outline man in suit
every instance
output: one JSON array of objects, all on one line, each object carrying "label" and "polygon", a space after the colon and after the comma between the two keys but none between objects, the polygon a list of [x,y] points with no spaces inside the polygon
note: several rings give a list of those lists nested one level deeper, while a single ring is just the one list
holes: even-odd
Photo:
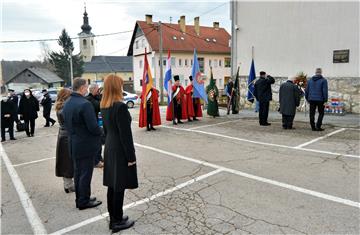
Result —
[{"label": "man in suit", "polygon": [[43,117],[45,118],[46,122],[45,126],[43,127],[50,127],[50,121],[52,126],[57,122],[49,116],[51,115],[52,102],[51,98],[47,90],[45,89],[42,90],[43,95],[43,99],[41,100],[41,104],[43,107]]},{"label": "man in suit", "polygon": [[65,127],[68,133],[70,153],[74,163],[74,177],[76,200],[76,207],[81,210],[98,206],[103,202],[97,201],[95,197],[90,197],[91,193],[91,182],[95,158],[97,154],[98,149],[101,148],[101,138],[102,131],[98,125],[94,113],[94,109],[92,105],[84,96],[86,95],[88,89],[87,80],[80,78],[76,78],[73,83],[73,92],[68,100],[65,104],[62,113],[64,117],[64,121]]},{"label": "man in suit", "polygon": [[283,129],[296,129],[294,128],[293,127],[293,121],[296,113],[296,109],[300,104],[301,91],[298,86],[294,84],[292,80],[287,80],[287,81],[283,83],[280,87],[279,94],[280,112],[282,115],[282,123]]},{"label": "man in suit", "polygon": [[254,95],[259,102],[259,122],[261,126],[267,126],[272,125],[267,121],[268,117],[269,109],[269,104],[272,99],[272,94],[271,85],[275,83],[275,82],[274,78],[269,75],[266,76],[266,72],[262,71],[260,73],[260,77],[256,82],[255,84]]}]

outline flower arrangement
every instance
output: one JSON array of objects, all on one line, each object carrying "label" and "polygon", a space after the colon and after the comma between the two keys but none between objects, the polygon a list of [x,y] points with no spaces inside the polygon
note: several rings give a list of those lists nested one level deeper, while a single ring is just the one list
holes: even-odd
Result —
[{"label": "flower arrangement", "polygon": [[208,94],[208,98],[212,101],[216,100],[215,99],[215,91],[212,89],[211,89]]},{"label": "flower arrangement", "polygon": [[300,88],[305,89],[307,85],[307,75],[303,72],[299,72],[296,76],[294,82],[294,83],[300,87]]}]

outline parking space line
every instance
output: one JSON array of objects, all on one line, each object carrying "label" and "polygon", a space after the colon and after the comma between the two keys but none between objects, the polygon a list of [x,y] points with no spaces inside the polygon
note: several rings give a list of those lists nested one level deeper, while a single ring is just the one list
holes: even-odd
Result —
[{"label": "parking space line", "polygon": [[324,139],[331,136],[346,130],[345,128],[342,128],[337,130],[320,137],[314,139],[305,143],[299,145],[294,148],[302,148],[308,145],[312,144],[316,142]]},{"label": "parking space line", "polygon": [[153,147],[135,143],[135,146],[147,149],[167,155],[175,157],[181,159],[186,160],[217,169],[227,172],[231,173],[251,179],[265,183],[277,186],[294,191],[295,191],[320,198],[350,206],[355,207],[360,209],[360,203],[346,199],[318,192],[300,187],[281,182],[250,174],[229,168],[199,160],[173,153]]},{"label": "parking space line", "polygon": [[360,159],[360,156],[356,155],[348,154],[337,153],[333,152],[318,150],[313,149],[299,148],[292,146],[268,143],[259,141],[255,141],[236,137],[229,136],[221,134],[210,132],[203,131],[199,130],[194,130],[179,128],[170,126],[166,126],[162,125],[161,127],[177,130],[197,133],[214,136],[224,138],[235,140],[242,142],[245,142],[255,144],[263,145],[267,146],[283,148],[296,150],[301,151],[320,153],[330,155],[346,157],[355,158]]},{"label": "parking space line", "polygon": [[222,125],[228,123],[236,122],[240,120],[241,119],[236,119],[238,120],[234,120],[222,122],[214,124],[196,126],[197,127],[188,128],[188,130],[193,130],[202,128],[215,126],[220,125]]},{"label": "parking space line", "polygon": [[32,164],[45,161],[55,159],[55,157],[50,157],[52,158],[46,158],[38,160],[28,162],[17,164],[11,165],[14,167],[22,166],[25,165]]},{"label": "parking space line", "polygon": [[2,144],[0,144],[1,157],[4,162],[11,179],[14,186],[18,195],[23,208],[24,208],[28,221],[32,228],[33,233],[36,234],[47,234],[47,232],[40,218],[37,213],[27,192],[26,191],[24,186],[20,178],[7,155],[4,149]]},{"label": "parking space line", "polygon": [[[149,202],[178,190],[179,190],[188,186],[192,184],[200,181],[214,175],[219,173],[223,171],[221,169],[217,169],[206,174],[202,175],[173,187],[158,193],[149,197],[129,204],[123,207],[123,210],[129,209]],[[84,226],[103,219],[109,216],[108,212],[107,212],[100,215],[83,221],[79,223],[65,228],[57,231],[53,233],[50,234],[52,235],[57,235],[64,234]]]}]

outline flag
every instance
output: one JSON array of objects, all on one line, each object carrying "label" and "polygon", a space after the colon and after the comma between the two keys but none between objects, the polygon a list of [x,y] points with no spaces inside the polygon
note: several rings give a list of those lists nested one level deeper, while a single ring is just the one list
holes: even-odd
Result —
[{"label": "flag", "polygon": [[164,83],[164,87],[167,92],[167,96],[168,104],[169,106],[172,99],[172,76],[171,65],[171,61],[170,50],[168,50],[168,57],[166,63],[166,69]]},{"label": "flag", "polygon": [[192,84],[194,89],[193,90],[193,97],[196,98],[202,98],[206,103],[208,102],[207,97],[204,86],[204,82],[205,81],[201,80],[201,74],[197,57],[196,50],[195,48],[194,50],[193,65],[192,70],[192,74],[193,80]]},{"label": "flag", "polygon": [[142,91],[143,107],[145,110],[146,106],[147,100],[147,95],[150,89],[152,88],[153,84],[153,79],[151,73],[150,67],[147,58],[147,52],[145,47],[144,62],[144,69],[143,76]]},{"label": "flag", "polygon": [[240,92],[239,75],[239,71],[240,67],[238,67],[236,76],[234,86],[234,100],[235,98],[232,109],[233,109],[233,114],[237,114],[239,112],[240,108]]},{"label": "flag", "polygon": [[253,58],[252,61],[249,75],[248,82],[248,89],[247,100],[251,102],[254,102],[254,82],[256,78],[255,67]]}]

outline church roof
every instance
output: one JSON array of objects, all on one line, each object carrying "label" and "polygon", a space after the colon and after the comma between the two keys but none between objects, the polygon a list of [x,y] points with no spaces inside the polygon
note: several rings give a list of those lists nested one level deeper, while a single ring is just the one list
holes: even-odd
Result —
[{"label": "church roof", "polygon": [[103,73],[122,72],[133,72],[133,64],[132,57],[128,56],[93,56],[90,62],[86,62],[84,65],[84,73]]}]

